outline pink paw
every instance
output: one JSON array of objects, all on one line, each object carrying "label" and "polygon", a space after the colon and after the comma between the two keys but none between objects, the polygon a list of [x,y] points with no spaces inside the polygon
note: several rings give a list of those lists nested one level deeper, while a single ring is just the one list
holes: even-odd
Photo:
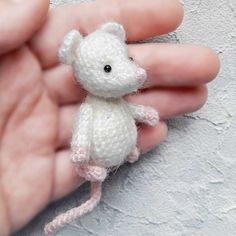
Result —
[{"label": "pink paw", "polygon": [[73,146],[71,149],[71,161],[74,163],[81,163],[88,162],[89,158],[89,148],[86,146]]},{"label": "pink paw", "polygon": [[85,178],[86,180],[94,182],[99,181],[99,182],[103,182],[107,176],[107,170],[105,168],[97,166],[87,165],[82,165],[77,167],[77,171],[80,176]]},{"label": "pink paw", "polygon": [[137,161],[138,161],[140,153],[137,147],[134,148],[134,149],[130,154],[127,159],[127,160],[129,163],[133,163]]},{"label": "pink paw", "polygon": [[144,122],[149,125],[152,126],[154,126],[158,124],[159,120],[159,115],[157,111],[151,107],[146,107],[145,113],[144,116]]}]

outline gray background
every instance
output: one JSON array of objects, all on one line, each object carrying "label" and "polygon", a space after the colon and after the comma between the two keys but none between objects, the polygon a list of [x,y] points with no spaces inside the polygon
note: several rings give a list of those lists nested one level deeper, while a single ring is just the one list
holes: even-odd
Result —
[{"label": "gray background", "polygon": [[[125,235],[136,236],[195,236],[232,236],[236,234],[236,115],[236,0],[186,0],[184,4],[185,16],[182,26],[174,33],[159,39],[161,41],[169,41],[177,43],[195,43],[207,45],[216,50],[220,56],[222,68],[217,80],[209,85],[209,99],[205,107],[198,112],[174,119],[169,122],[169,136],[165,142],[134,165],[126,165],[119,169],[117,173],[108,179],[103,186],[103,195],[101,203],[92,213],[71,224],[66,228],[60,231],[57,235],[68,235],[121,236]],[[84,201],[88,195],[90,185],[86,184],[70,196],[54,204],[42,213],[29,225],[16,235],[41,235],[43,225],[56,215]],[[70,1],[58,1],[54,0],[52,6]]]}]

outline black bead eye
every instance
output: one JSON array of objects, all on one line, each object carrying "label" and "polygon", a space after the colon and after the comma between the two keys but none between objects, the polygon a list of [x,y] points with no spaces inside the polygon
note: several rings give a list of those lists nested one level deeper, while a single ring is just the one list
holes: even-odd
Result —
[{"label": "black bead eye", "polygon": [[107,73],[111,72],[112,68],[110,65],[106,65],[104,68],[104,71]]},{"label": "black bead eye", "polygon": [[128,58],[132,61],[133,61],[135,60],[131,57]]}]

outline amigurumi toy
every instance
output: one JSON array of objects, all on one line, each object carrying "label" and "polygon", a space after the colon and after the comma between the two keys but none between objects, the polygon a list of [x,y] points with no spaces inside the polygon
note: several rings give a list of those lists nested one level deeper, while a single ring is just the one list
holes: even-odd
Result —
[{"label": "amigurumi toy", "polygon": [[59,50],[59,58],[61,62],[73,66],[76,79],[87,92],[88,94],[84,102],[80,106],[75,122],[71,145],[71,160],[74,164],[78,174],[91,182],[91,196],[89,200],[80,206],[58,216],[50,223],[45,228],[45,234],[51,234],[66,224],[88,212],[92,211],[101,199],[101,184],[112,169],[117,168],[122,164],[127,161],[132,163],[138,160],[139,154],[139,150],[137,146],[137,129],[135,121],[144,123],[148,125],[155,126],[159,120],[158,113],[153,108],[130,103],[124,100],[123,96],[137,91],[143,84],[146,79],[146,74],[145,70],[139,67],[128,54],[128,50],[125,40],[126,40],[125,31],[122,25],[113,22],[104,24],[94,32],[85,37],[82,36],[79,31],[73,30],[66,35],[62,44]]}]

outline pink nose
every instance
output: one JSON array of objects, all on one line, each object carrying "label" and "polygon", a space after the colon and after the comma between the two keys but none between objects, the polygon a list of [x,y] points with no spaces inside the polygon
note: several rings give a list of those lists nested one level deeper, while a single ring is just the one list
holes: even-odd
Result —
[{"label": "pink nose", "polygon": [[145,81],[147,77],[146,71],[144,69],[140,68],[137,70],[137,78],[140,84],[142,85]]}]

